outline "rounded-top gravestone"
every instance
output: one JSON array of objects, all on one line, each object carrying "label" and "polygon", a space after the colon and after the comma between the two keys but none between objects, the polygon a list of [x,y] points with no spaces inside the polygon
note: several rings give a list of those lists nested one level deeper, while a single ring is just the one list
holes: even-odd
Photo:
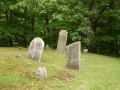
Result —
[{"label": "rounded-top gravestone", "polygon": [[46,78],[47,76],[47,72],[45,67],[39,67],[36,73],[36,75],[37,75],[41,78]]},{"label": "rounded-top gravestone", "polygon": [[28,53],[27,59],[30,59],[35,60],[40,62],[41,60],[42,54],[44,47],[44,42],[41,38],[37,37],[33,39],[30,43]]}]

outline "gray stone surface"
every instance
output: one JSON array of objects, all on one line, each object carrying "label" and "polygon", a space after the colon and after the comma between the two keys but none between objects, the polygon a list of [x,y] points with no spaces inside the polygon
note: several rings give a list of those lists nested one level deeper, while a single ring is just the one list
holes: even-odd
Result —
[{"label": "gray stone surface", "polygon": [[88,49],[84,49],[83,52],[88,52]]},{"label": "gray stone surface", "polygon": [[49,46],[48,43],[45,47],[46,50],[49,50]]},{"label": "gray stone surface", "polygon": [[21,47],[18,47],[19,50],[21,50]]},{"label": "gray stone surface", "polygon": [[14,57],[19,58],[21,58],[21,56],[22,55],[18,54]]},{"label": "gray stone surface", "polygon": [[39,67],[36,73],[40,78],[46,78],[47,76],[47,72],[45,67]]},{"label": "gray stone surface", "polygon": [[59,33],[58,43],[57,48],[57,52],[59,53],[63,53],[65,51],[67,39],[68,32],[65,30],[61,30]]},{"label": "gray stone surface", "polygon": [[79,41],[74,43],[73,43],[67,46],[66,47],[66,67],[69,69],[80,70],[80,63],[81,49],[81,42]]},{"label": "gray stone surface", "polygon": [[41,60],[42,55],[44,47],[44,42],[41,38],[37,37],[33,39],[30,43],[28,53],[27,59],[30,59],[35,60],[40,62]]}]

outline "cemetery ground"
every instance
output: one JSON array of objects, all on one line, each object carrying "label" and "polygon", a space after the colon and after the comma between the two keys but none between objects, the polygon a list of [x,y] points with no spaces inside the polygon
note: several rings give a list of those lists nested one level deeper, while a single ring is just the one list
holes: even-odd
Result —
[{"label": "cemetery ground", "polygon": [[[20,50],[17,48],[11,48],[1,47],[0,50],[0,90],[120,90],[120,58],[117,58],[99,55],[95,54],[87,53],[82,53],[81,56],[82,54],[81,59],[82,57],[80,68],[82,69],[79,71],[66,69],[66,62],[65,57],[66,59],[65,53],[61,54],[59,54],[55,51],[57,50],[44,50],[43,53],[41,62],[39,62],[31,60],[26,60],[28,50],[27,48],[23,48]],[[47,78],[41,79],[35,74],[38,68],[42,66],[46,68],[47,72]],[[19,58],[14,57],[18,54],[19,54],[22,56]]]}]

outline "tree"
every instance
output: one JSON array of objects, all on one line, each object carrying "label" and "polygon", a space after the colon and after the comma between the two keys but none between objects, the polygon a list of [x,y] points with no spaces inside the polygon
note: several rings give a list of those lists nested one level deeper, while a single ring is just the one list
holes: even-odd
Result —
[{"label": "tree", "polygon": [[4,0],[6,1],[2,0],[1,2],[0,0],[0,17],[2,17],[0,20],[0,25],[1,29],[0,30],[1,34],[0,32],[1,36],[0,38],[2,43],[6,43],[6,45],[4,46],[10,45],[8,46],[12,46],[13,42],[14,35],[12,33],[14,32],[11,32],[11,28],[13,27],[13,22],[14,24],[13,20],[16,18],[13,18],[13,12],[10,8],[10,6],[16,3],[16,0],[8,1],[10,0]]},{"label": "tree", "polygon": [[[81,41],[82,43],[82,48],[87,48],[88,45],[89,52],[92,52],[101,54],[114,56],[118,57],[119,55],[120,42],[119,29],[120,17],[119,12],[120,14],[119,7],[120,1],[118,0],[102,0],[104,1],[98,0],[47,0],[10,0],[12,1],[6,0],[1,0],[0,3],[0,38],[1,42],[0,46],[17,46],[15,45],[22,46],[28,46],[30,41],[35,37],[40,37],[44,40],[45,44],[47,44],[51,47],[56,48],[59,31],[64,29],[68,31],[68,40],[67,44],[69,44],[76,41]],[[112,46],[107,46],[110,45]]]},{"label": "tree", "polygon": [[91,28],[93,32],[93,34],[88,33],[87,35],[87,39],[88,37],[91,41],[90,45],[88,47],[89,51],[95,53],[97,53],[97,48],[95,40],[96,36],[95,34],[96,32],[97,24],[99,20],[100,19],[102,14],[108,9],[106,8],[110,8],[115,4],[116,0],[111,0],[107,2],[104,0],[105,1],[97,0],[98,1],[93,0],[89,1],[91,0],[84,0],[86,1],[82,1],[87,5],[88,9],[88,10],[91,14],[89,18],[90,22],[91,22],[90,25]]},{"label": "tree", "polygon": [[108,8],[108,10],[103,13],[105,14],[103,14],[101,19],[99,20],[96,31],[97,36],[96,40],[97,40],[98,53],[101,54],[112,56],[120,57],[118,56],[120,56],[119,52],[120,48],[120,34],[119,36],[120,30],[119,31],[120,25],[119,26],[120,21],[120,13],[119,6],[119,2],[114,4],[116,5],[115,6],[110,8]]},{"label": "tree", "polygon": [[91,32],[91,30],[89,26],[88,26],[90,22],[89,23],[89,18],[86,16],[89,16],[89,12],[87,12],[87,8],[85,8],[84,4],[81,2],[77,0],[69,0],[63,1],[65,0],[59,0],[58,2],[59,4],[58,13],[55,13],[57,19],[62,22],[62,26],[61,26],[62,28],[67,30],[69,34],[68,35],[68,44],[74,41],[78,41],[78,40],[82,42],[83,48],[85,48],[85,47],[89,42],[90,41],[86,38],[86,34],[89,32]]}]

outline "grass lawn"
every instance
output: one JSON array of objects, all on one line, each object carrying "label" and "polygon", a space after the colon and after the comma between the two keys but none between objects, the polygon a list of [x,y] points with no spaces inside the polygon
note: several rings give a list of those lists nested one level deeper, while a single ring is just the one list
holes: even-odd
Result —
[{"label": "grass lawn", "polygon": [[[65,54],[59,54],[54,50],[44,50],[41,62],[40,63],[32,60],[26,60],[28,50],[27,48],[23,48],[20,50],[17,48],[7,48],[1,47],[0,50],[0,90],[120,90],[120,58],[116,58],[99,55],[95,54],[87,53],[82,53],[81,58],[82,56],[81,65],[81,71],[71,70],[66,69],[65,64],[66,66]],[[35,74],[38,68],[43,66],[46,68],[48,77],[44,79],[41,79],[37,76]],[[14,57],[18,54],[22,55],[20,59]]]}]

